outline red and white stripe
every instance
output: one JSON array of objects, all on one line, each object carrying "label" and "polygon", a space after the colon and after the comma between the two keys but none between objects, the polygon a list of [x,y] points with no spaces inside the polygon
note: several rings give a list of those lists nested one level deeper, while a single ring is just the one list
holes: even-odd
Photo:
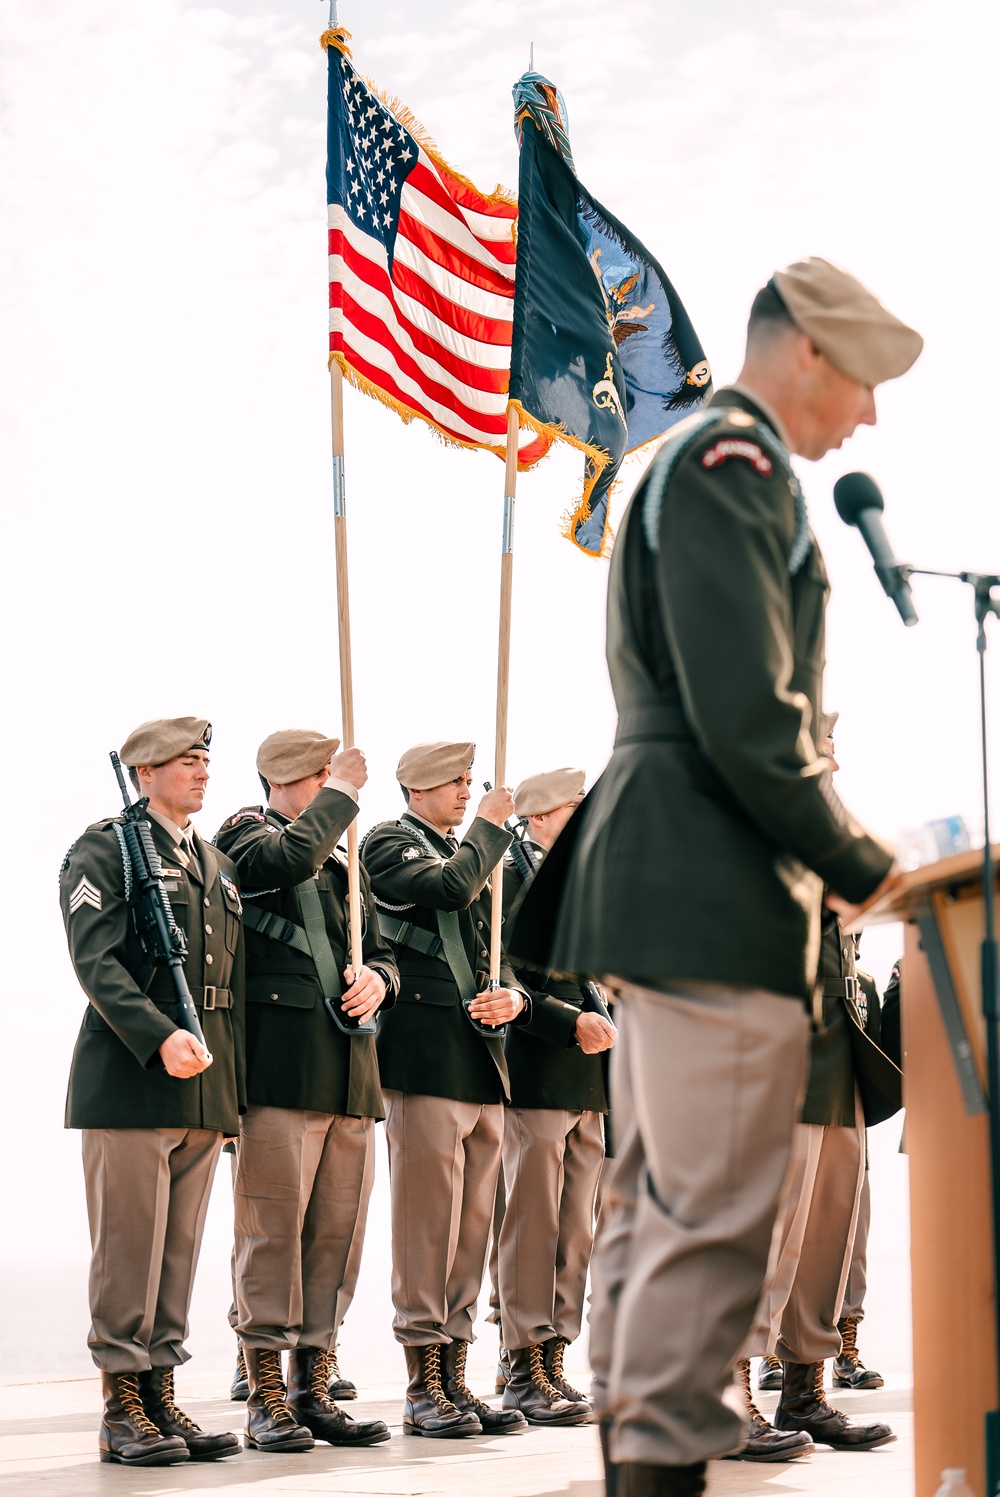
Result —
[{"label": "red and white stripe", "polygon": [[[329,204],[330,349],[363,377],[387,393],[394,402],[429,421],[458,443],[504,449],[514,290],[516,205],[487,201],[420,150],[417,162],[402,186],[391,276],[383,243],[352,223],[342,206]],[[536,461],[548,447],[548,441],[524,429],[521,461]]]}]

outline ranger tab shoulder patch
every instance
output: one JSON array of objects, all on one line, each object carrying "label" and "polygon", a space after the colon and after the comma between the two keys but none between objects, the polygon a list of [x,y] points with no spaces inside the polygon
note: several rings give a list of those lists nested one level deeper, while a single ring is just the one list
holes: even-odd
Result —
[{"label": "ranger tab shoulder patch", "polygon": [[244,820],[253,820],[266,825],[266,819],[264,815],[256,810],[249,809],[240,811],[231,817],[229,824],[230,827],[234,827]]},{"label": "ranger tab shoulder patch", "polygon": [[733,438],[722,438],[716,442],[703,453],[701,463],[704,468],[712,470],[722,465],[732,457],[748,463],[763,477],[768,478],[773,474],[773,464],[771,459],[757,443],[745,439]]},{"label": "ranger tab shoulder patch", "polygon": [[80,879],[70,895],[69,904],[69,912],[71,916],[86,904],[101,913],[102,908],[102,892],[90,882],[85,874]]}]

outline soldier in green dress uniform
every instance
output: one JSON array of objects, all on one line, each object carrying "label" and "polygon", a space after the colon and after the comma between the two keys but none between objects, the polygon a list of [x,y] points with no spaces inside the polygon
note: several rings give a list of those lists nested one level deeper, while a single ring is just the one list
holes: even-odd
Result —
[{"label": "soldier in green dress uniform", "polygon": [[[216,842],[232,858],[242,881],[247,932],[247,1110],[242,1122],[234,1195],[237,1323],[249,1384],[246,1443],[248,1448],[277,1453],[313,1448],[314,1436],[335,1445],[371,1445],[390,1438],[384,1421],[354,1421],[329,1400],[330,1362],[339,1324],[353,1290],[373,1177],[375,1120],[384,1117],[373,1034],[349,1033],[337,1024],[365,1023],[395,997],[399,979],[393,954],[382,939],[367,879],[362,873],[363,967],[355,974],[348,961],[347,862],[336,846],[358,811],[358,792],[368,778],[363,753],[353,748],[338,754],[339,741],[310,730],[283,730],[270,735],[258,750],[257,767],[269,803],[244,807],[223,824]],[[290,1351],[287,1390],[282,1377],[281,1352]]]},{"label": "soldier in green dress uniform", "polygon": [[874,386],[907,370],[922,342],[850,275],[814,258],[776,273],[751,310],[746,360],[737,385],[717,391],[706,409],[673,428],[629,506],[616,541],[609,578],[608,659],[620,718],[614,752],[604,773],[543,864],[507,938],[515,959],[548,969],[604,976],[617,995],[612,1090],[617,1135],[611,1219],[599,1239],[591,1355],[602,1410],[609,1418],[609,1477],[621,1496],[702,1493],[707,1459],[739,1448],[744,1426],[723,1398],[761,1290],[804,1077],[824,883],[847,903],[873,898],[893,868],[891,851],[857,824],[835,794],[819,745],[827,577],[789,454],[817,460],[875,417]]},{"label": "soldier in green dress uniform", "polygon": [[364,840],[362,854],[377,901],[383,928],[396,948],[401,980],[398,1002],[379,1027],[378,1052],[385,1100],[392,1215],[394,1332],[405,1349],[409,1383],[404,1411],[404,1432],[433,1437],[518,1433],[527,1427],[519,1410],[496,1410],[473,1395],[465,1380],[466,1356],[486,1261],[502,1144],[504,1104],[509,1095],[507,1067],[499,1026],[528,1018],[531,1003],[505,959],[500,964],[500,988],[487,992],[490,966],[491,873],[512,840],[503,824],[514,808],[509,790],[499,786],[485,796],[460,846],[454,834],[469,805],[473,743],[420,743],[402,755],[396,774],[408,804],[404,816],[376,827]]},{"label": "soldier in green dress uniform", "polygon": [[184,1361],[190,1298],[214,1171],[225,1135],[236,1135],[244,1102],[244,1008],[241,906],[233,864],[196,833],[189,817],[201,808],[208,777],[209,722],[188,717],[145,722],[126,739],[120,755],[140,793],[149,799],[148,816],[174,916],[188,943],[185,970],[209,1053],[178,1022],[176,995],[167,969],[154,966],[140,938],[134,916],[136,895],[117,817],[97,822],[71,847],[60,872],[60,898],[72,962],[88,1001],[71,1066],[65,1126],[83,1129],[83,1157],[92,1243],[90,1349],[103,1378],[104,1413],[100,1436],[100,1460],[130,1465],[157,1465],[234,1455],[240,1446],[234,1434],[207,1435],[175,1405],[174,1368]]},{"label": "soldier in green dress uniform", "polygon": [[[615,1029],[599,1014],[585,1010],[580,984],[547,973],[518,968],[517,976],[532,998],[531,1022],[510,1028],[505,1045],[511,1087],[504,1127],[502,1182],[505,1198],[497,1245],[497,1282],[501,1333],[510,1371],[503,1404],[520,1409],[531,1424],[562,1426],[589,1422],[593,1414],[588,1398],[567,1381],[562,1363],[566,1349],[580,1334],[594,1232],[595,1199],[604,1156],[604,1120],[607,1104],[602,1056],[615,1044]],[[504,867],[504,902],[509,910],[531,879],[520,860],[537,869],[582,799],[584,770],[566,768],[530,776],[513,792],[516,813],[528,822],[520,856]]]}]

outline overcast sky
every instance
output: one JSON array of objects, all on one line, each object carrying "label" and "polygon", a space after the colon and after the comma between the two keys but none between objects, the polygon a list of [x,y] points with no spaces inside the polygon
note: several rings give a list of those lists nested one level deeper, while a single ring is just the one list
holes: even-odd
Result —
[{"label": "overcast sky", "polygon": [[[77,1139],[59,1131],[66,1070],[82,1007],[58,919],[55,876],[65,849],[88,822],[117,810],[107,752],[149,716],[204,712],[216,724],[205,833],[257,793],[252,758],[265,734],[291,724],[339,730],[326,361],[325,62],[317,43],[327,9],[315,0],[207,4],[165,0],[0,0],[0,425],[7,556],[4,581],[5,999],[4,1136],[31,1134],[30,1150],[4,1152],[12,1190],[38,1194],[23,1234],[34,1257],[84,1250]],[[996,12],[966,0],[940,5],[869,0],[686,4],[624,0],[606,9],[558,0],[424,1],[344,0],[358,66],[407,102],[454,165],[484,188],[517,182],[509,89],[529,57],[564,90],[580,178],[659,257],[685,301],[721,384],[736,374],[751,295],[776,266],[816,253],[848,266],[927,338],[916,369],[880,393],[880,424],[819,464],[798,464],[832,577],[827,707],[840,710],[841,792],[862,820],[888,837],[938,814],[979,819],[976,665],[971,601],[957,584],[919,583],[920,628],[905,632],[877,585],[859,538],[835,518],[830,489],[841,472],[865,467],[883,483],[888,528],[902,557],[931,566],[1000,569],[995,477],[998,321],[994,182]],[[400,809],[392,772],[402,748],[426,737],[476,738],[478,777],[491,776],[502,466],[493,456],[447,451],[427,433],[348,391],[347,446],[358,736],[370,757],[361,828]],[[557,453],[518,485],[509,770],[511,779],[566,763],[602,770],[615,729],[603,658],[605,564],[582,557],[558,532],[580,482],[577,457]],[[883,979],[900,940],[897,932],[869,937],[870,962]],[[1000,630],[992,631],[993,742],[1000,743]],[[642,468],[628,469],[621,504]]]}]

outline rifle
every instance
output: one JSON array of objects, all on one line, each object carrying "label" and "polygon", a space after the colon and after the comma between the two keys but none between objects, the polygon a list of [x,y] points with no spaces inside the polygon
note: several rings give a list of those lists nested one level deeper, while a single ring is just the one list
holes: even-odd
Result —
[{"label": "rifle", "polygon": [[122,832],[131,867],[132,878],[139,892],[134,915],[139,936],[146,954],[154,965],[169,968],[176,994],[180,1026],[189,1032],[202,1047],[211,1064],[211,1058],[184,970],[187,951],[185,933],[177,926],[163,882],[164,876],[160,858],[153,841],[150,822],[144,816],[148,803],[148,796],[131,802],[118,754],[112,750],[110,757],[123,798]]},{"label": "rifle", "polygon": [[[514,839],[509,849],[512,862],[525,888],[529,886],[538,870],[541,861],[527,845],[525,839],[527,820],[523,816],[516,821],[504,821],[504,827]],[[579,983],[583,999],[582,1006],[583,1011],[596,1013],[614,1028],[610,1013],[597,985],[590,980]],[[488,793],[492,788],[491,782],[484,782],[484,787]]]}]

